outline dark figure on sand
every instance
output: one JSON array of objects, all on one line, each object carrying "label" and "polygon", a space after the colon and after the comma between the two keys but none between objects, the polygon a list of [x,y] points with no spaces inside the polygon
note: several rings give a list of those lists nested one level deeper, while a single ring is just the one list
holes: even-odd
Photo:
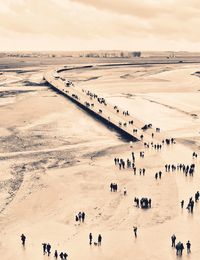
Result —
[{"label": "dark figure on sand", "polygon": [[55,250],[54,256],[57,260],[58,257],[58,253],[57,250]]},{"label": "dark figure on sand", "polygon": [[92,238],[93,240],[92,233],[90,233],[89,236],[89,243],[91,246],[92,242]]},{"label": "dark figure on sand", "polygon": [[175,247],[176,236],[173,234],[171,238],[172,243],[172,247]]},{"label": "dark figure on sand", "polygon": [[43,254],[45,255],[46,254],[47,244],[45,243],[42,244],[43,248]]},{"label": "dark figure on sand", "polygon": [[47,247],[47,251],[48,257],[50,255],[51,251],[51,246],[48,242],[46,249]]},{"label": "dark figure on sand", "polygon": [[187,248],[187,252],[188,254],[191,253],[191,244],[189,240],[188,241],[186,244]]},{"label": "dark figure on sand", "polygon": [[99,233],[98,238],[98,246],[101,246],[102,238],[102,237]]},{"label": "dark figure on sand", "polygon": [[137,238],[137,227],[133,226],[133,229],[135,238]]},{"label": "dark figure on sand", "polygon": [[25,246],[26,237],[23,233],[21,236],[22,245]]}]

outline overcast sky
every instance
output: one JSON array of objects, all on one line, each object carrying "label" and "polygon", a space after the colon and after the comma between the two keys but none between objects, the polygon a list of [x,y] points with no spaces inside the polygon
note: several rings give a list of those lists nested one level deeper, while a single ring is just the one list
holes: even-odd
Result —
[{"label": "overcast sky", "polygon": [[200,0],[0,0],[0,50],[75,50],[104,49],[145,50],[177,50],[200,51]]}]

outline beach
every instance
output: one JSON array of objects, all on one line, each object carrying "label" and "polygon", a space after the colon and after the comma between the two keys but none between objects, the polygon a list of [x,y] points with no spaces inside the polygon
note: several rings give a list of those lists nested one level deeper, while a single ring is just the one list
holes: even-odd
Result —
[{"label": "beach", "polygon": [[[189,214],[186,209],[181,209],[180,204],[181,200],[187,201],[199,188],[199,159],[192,159],[192,152],[199,152],[200,136],[200,96],[199,77],[193,74],[199,70],[198,64],[172,64],[128,65],[118,64],[107,66],[108,61],[101,62],[101,66],[90,59],[87,64],[93,64],[92,68],[80,69],[62,72],[62,77],[72,81],[78,88],[88,90],[106,98],[108,104],[117,105],[145,123],[152,123],[153,127],[160,127],[163,136],[176,138],[176,144],[157,151],[151,148],[146,150],[142,142],[136,142],[131,145],[116,132],[95,119],[47,85],[43,79],[44,72],[63,65],[78,66],[77,62],[60,60],[53,64],[47,62],[42,65],[30,63],[26,66],[13,64],[11,68],[2,69],[3,73],[0,77],[0,112],[1,116],[0,131],[1,146],[0,151],[1,170],[0,179],[0,253],[4,260],[16,259],[27,260],[49,259],[47,255],[43,256],[42,243],[47,242],[52,245],[51,259],[53,259],[53,250],[66,251],[70,259],[105,260],[117,259],[160,260],[176,259],[176,252],[171,246],[171,236],[175,233],[178,241],[186,243],[189,239],[192,244],[192,253],[189,258],[197,260],[200,251],[198,226],[200,210],[199,203],[195,203],[194,214]],[[133,150],[136,156],[137,167],[146,167],[146,176],[134,175],[131,169],[119,170],[114,164],[114,157],[130,158]],[[164,172],[165,163],[175,163],[196,164],[196,170],[193,177],[187,176],[180,172]],[[152,208],[148,210],[134,207],[134,197],[152,197]],[[91,231],[96,242],[98,234],[102,235],[102,246],[90,246],[88,236]],[[75,215],[80,211],[84,211],[86,215],[85,223],[75,222]],[[118,182],[119,189],[117,193],[110,193],[110,182]],[[161,180],[155,181],[154,174],[161,169],[164,173]],[[23,232],[27,238],[25,249],[21,245],[20,236]],[[138,236],[135,240],[133,226],[138,226]],[[145,159],[139,158],[139,152],[145,150]],[[127,187],[127,196],[123,195],[123,187]],[[188,259],[185,248],[182,259]],[[20,68],[21,73],[14,71]]]}]

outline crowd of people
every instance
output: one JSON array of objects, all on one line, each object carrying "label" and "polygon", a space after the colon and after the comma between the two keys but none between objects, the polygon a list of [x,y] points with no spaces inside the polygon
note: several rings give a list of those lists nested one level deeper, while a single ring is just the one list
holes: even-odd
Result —
[{"label": "crowd of people", "polygon": [[165,164],[165,171],[168,172],[173,171],[171,172],[178,171],[182,171],[185,175],[186,177],[189,173],[190,176],[193,176],[195,169],[195,164],[193,163],[189,165],[184,164],[180,163],[176,164],[178,165],[170,164]]},{"label": "crowd of people", "polygon": [[[178,163],[177,165],[173,164],[165,164],[165,171],[168,172],[180,171],[187,175],[193,176],[195,169],[195,163],[190,164]],[[126,159],[116,157],[114,160],[115,165],[119,167],[120,170],[125,169],[132,169],[135,175],[137,171],[135,163],[136,159],[133,151],[131,154],[131,159],[128,158]],[[169,145],[177,143],[174,138],[167,138],[162,140],[162,144],[157,142],[144,142],[144,148],[152,148],[156,150],[161,150],[164,145]],[[152,202],[151,198],[143,197],[140,199],[135,196],[134,201],[136,208],[148,209],[152,207]],[[172,247],[176,249],[176,254],[181,256],[183,252],[184,248],[184,244],[179,241],[176,245],[176,236],[172,235],[171,239]],[[200,196],[199,190],[195,194],[195,202],[191,196],[186,208],[188,212],[193,213],[194,203],[198,201]],[[102,242],[102,236],[100,233],[97,237],[97,240],[94,240],[92,233],[89,233],[89,245],[101,246]],[[89,91],[85,93],[92,99],[96,99],[102,105],[107,106],[105,99]],[[49,256],[51,255],[51,245],[48,243],[42,243],[43,250],[43,254]],[[86,216],[85,212],[79,212],[75,217],[75,222],[84,222]],[[64,252],[57,253],[59,252],[55,249],[54,256],[56,259],[60,256],[60,259],[67,259],[68,254]],[[110,183],[110,192],[118,192],[118,183]],[[123,123],[119,121],[119,126],[133,125],[133,119]],[[139,175],[145,175],[146,171],[145,167],[139,167],[138,170]],[[188,254],[191,253],[191,244],[189,239],[186,244],[187,252]],[[140,129],[144,131],[152,128],[152,124],[146,124]],[[162,171],[155,172],[155,179],[161,179],[162,175]],[[25,247],[26,237],[23,233],[21,236],[22,245]],[[133,230],[135,238],[137,238],[137,232],[138,228],[135,226],[133,226]],[[145,158],[145,152],[140,150],[139,155],[141,159]],[[127,117],[130,115],[128,111],[122,111],[123,116]],[[94,103],[85,102],[86,107],[94,106]],[[193,159],[198,157],[196,152],[193,152],[192,157]],[[127,196],[127,190],[125,186],[122,193]],[[114,110],[119,114],[119,110],[117,106],[114,106]],[[181,208],[185,207],[184,206],[184,200],[181,201]],[[72,97],[78,100],[78,96],[73,94]],[[154,139],[155,135],[152,131],[151,138]],[[137,133],[138,129],[133,129],[133,133]],[[143,140],[144,134],[140,135],[141,140]],[[156,132],[160,132],[160,128],[156,128]],[[99,109],[99,113],[102,113],[102,109]]]},{"label": "crowd of people", "polygon": [[150,208],[151,208],[152,203],[151,198],[147,199],[149,198],[142,198],[140,199],[136,197],[135,196],[134,201],[136,204],[135,206],[138,208],[140,207],[145,209]]}]

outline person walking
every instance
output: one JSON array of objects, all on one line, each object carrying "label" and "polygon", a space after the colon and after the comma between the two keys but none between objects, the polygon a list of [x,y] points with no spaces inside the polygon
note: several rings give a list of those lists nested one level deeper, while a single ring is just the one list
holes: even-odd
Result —
[{"label": "person walking", "polygon": [[182,200],[181,203],[181,207],[183,210],[184,204],[184,200]]},{"label": "person walking", "polygon": [[99,234],[98,237],[98,246],[101,246],[102,238],[101,234]]},{"label": "person walking", "polygon": [[58,253],[57,250],[55,250],[54,256],[57,260],[58,257]]},{"label": "person walking", "polygon": [[92,242],[92,238],[93,240],[92,233],[90,233],[89,236],[89,243],[91,246]]},{"label": "person walking", "polygon": [[86,221],[85,220],[85,212],[82,212],[82,222]]},{"label": "person walking", "polygon": [[182,242],[180,245],[180,254],[182,257],[182,253],[184,249],[184,246]]},{"label": "person walking", "polygon": [[47,247],[47,251],[48,257],[50,255],[51,251],[51,246],[48,242],[46,249]]},{"label": "person walking", "polygon": [[191,244],[189,240],[188,241],[186,244],[187,250],[187,254],[191,253]]},{"label": "person walking", "polygon": [[22,245],[25,246],[26,237],[23,233],[21,236]]},{"label": "person walking", "polygon": [[47,254],[46,253],[46,250],[47,244],[45,243],[42,244],[43,248],[43,255]]},{"label": "person walking", "polygon": [[176,247],[175,246],[176,237],[174,233],[171,238],[172,243],[172,247]]},{"label": "person walking", "polygon": [[135,226],[133,226],[133,229],[135,238],[137,238],[137,227]]}]

